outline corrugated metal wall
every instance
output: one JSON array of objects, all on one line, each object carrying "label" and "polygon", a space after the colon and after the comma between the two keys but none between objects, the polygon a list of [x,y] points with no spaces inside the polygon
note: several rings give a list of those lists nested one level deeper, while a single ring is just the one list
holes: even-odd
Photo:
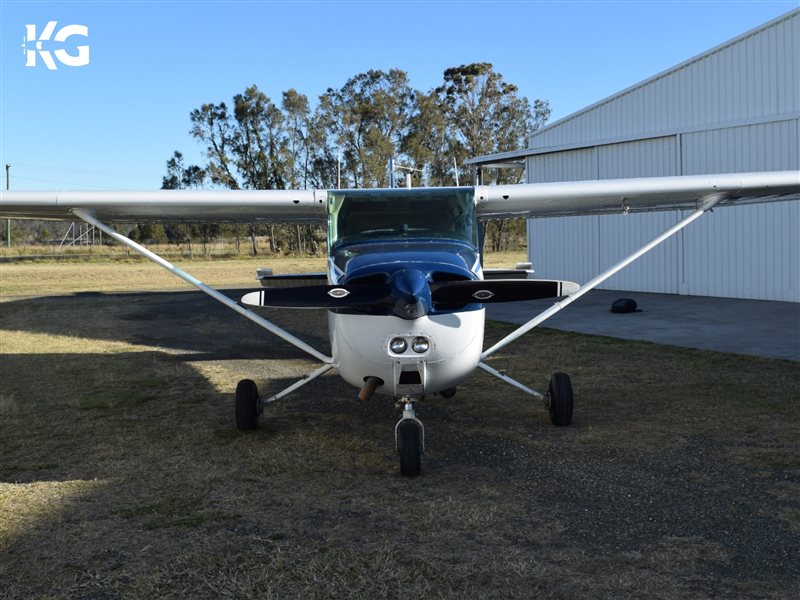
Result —
[{"label": "corrugated metal wall", "polygon": [[[636,291],[800,302],[800,202],[783,202],[769,205],[756,205],[718,210],[704,217],[607,281],[601,288]],[[687,214],[671,211],[660,213],[530,220],[528,226],[529,254],[538,277],[565,279],[583,283],[643,245]]]},{"label": "corrugated metal wall", "polygon": [[[531,149],[561,146],[563,150],[537,153],[527,158],[527,181],[557,181],[795,169],[800,168],[800,10],[784,17],[554,125],[531,138]],[[800,302],[800,201],[720,209],[706,216],[605,283],[603,288]],[[537,219],[528,222],[529,255],[538,276],[569,279],[582,283],[635,250],[681,218],[680,211],[639,215]],[[608,141],[638,135],[639,139]],[[568,145],[580,143],[582,147],[570,149]]]},{"label": "corrugated metal wall", "polygon": [[798,141],[800,134],[798,127],[799,117],[775,122],[688,133],[681,135],[682,174],[689,175],[709,173],[800,169],[800,148]]}]

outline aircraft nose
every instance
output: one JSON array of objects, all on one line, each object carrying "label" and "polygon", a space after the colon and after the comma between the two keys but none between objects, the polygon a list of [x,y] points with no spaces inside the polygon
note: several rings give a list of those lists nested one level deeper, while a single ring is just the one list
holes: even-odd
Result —
[{"label": "aircraft nose", "polygon": [[390,280],[391,291],[393,300],[393,314],[401,318],[410,320],[419,318],[428,314],[431,306],[431,294],[426,274],[416,269],[403,269],[396,272]]}]

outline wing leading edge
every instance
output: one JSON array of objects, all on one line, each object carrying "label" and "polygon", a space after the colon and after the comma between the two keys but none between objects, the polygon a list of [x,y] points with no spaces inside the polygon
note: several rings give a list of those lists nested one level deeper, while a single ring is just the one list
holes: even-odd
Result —
[{"label": "wing leading edge", "polygon": [[[782,200],[800,199],[800,171],[767,172],[665,177],[491,186],[474,187],[478,218],[540,217],[603,214],[696,208],[703,199],[713,195],[724,195],[720,206]],[[200,222],[325,222],[328,190],[160,190],[152,191],[0,191],[0,218],[73,220],[76,209],[88,211],[102,221],[123,222],[169,221]]]},{"label": "wing leading edge", "polygon": [[327,191],[321,190],[159,190],[150,191],[0,191],[0,217],[14,219],[75,220],[74,211],[80,209],[90,212],[102,221],[121,222],[172,221],[217,223],[232,222],[322,222],[326,221]]},{"label": "wing leading edge", "polygon": [[703,198],[719,194],[726,196],[719,206],[783,200],[800,199],[800,171],[769,172],[621,179],[476,187],[477,213],[482,218],[507,218],[516,216],[535,217],[605,214],[662,210],[695,209]]}]

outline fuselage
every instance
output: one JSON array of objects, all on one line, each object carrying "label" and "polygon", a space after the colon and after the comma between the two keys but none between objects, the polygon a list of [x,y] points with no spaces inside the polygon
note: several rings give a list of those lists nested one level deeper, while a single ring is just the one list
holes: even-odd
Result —
[{"label": "fuselage", "polygon": [[479,302],[450,307],[431,302],[430,283],[482,279],[478,243],[478,226],[474,216],[474,198],[462,190],[444,190],[419,195],[401,190],[348,192],[340,197],[332,194],[329,204],[329,244],[328,279],[334,285],[385,284],[391,291],[391,301],[378,306],[361,309],[329,310],[329,327],[333,358],[340,374],[351,385],[362,387],[369,377],[381,380],[376,392],[395,397],[419,397],[451,389],[466,380],[478,365],[483,344],[485,310]]}]

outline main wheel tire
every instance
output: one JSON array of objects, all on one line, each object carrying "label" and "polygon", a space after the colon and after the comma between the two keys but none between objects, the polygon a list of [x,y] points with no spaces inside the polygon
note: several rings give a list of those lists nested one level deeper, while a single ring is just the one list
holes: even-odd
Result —
[{"label": "main wheel tire", "polygon": [[552,376],[549,383],[548,394],[548,410],[551,421],[554,425],[561,426],[565,426],[570,424],[573,412],[573,391],[570,379],[568,375],[560,372],[556,372]]},{"label": "main wheel tire", "polygon": [[415,422],[408,420],[400,423],[398,427],[398,450],[400,457],[400,468],[402,476],[411,477],[415,477],[421,474],[421,458],[420,429]]},{"label": "main wheel tire", "polygon": [[238,429],[242,431],[248,431],[258,428],[259,412],[258,408],[259,398],[258,390],[254,381],[246,379],[238,382],[236,390],[235,409],[236,424]]}]

